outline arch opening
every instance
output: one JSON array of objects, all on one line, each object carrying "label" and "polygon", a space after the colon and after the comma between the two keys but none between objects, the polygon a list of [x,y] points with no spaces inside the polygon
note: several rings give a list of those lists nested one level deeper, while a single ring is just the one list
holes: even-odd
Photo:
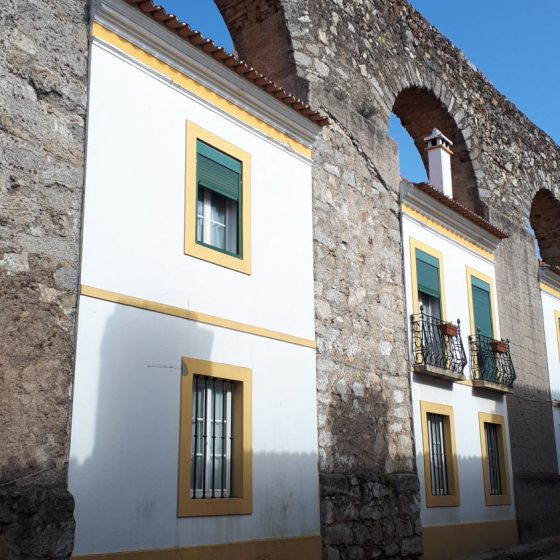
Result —
[{"label": "arch opening", "polygon": [[478,188],[469,150],[462,131],[441,101],[429,90],[416,87],[410,87],[400,92],[396,99],[392,110],[411,137],[423,162],[426,174],[429,174],[428,165],[428,156],[424,146],[424,139],[436,128],[452,141],[451,171],[453,187],[453,197],[466,207],[482,216],[486,217],[487,212],[479,197]]},{"label": "arch opening", "polygon": [[554,266],[560,266],[560,202],[549,189],[540,189],[533,198],[530,214],[530,225],[534,233],[538,246],[538,251],[543,261],[548,264]]}]

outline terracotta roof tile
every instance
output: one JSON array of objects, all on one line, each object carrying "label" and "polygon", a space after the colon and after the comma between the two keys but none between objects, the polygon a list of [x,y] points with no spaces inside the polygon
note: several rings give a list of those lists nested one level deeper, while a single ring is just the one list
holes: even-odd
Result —
[{"label": "terracotta roof tile", "polygon": [[403,178],[405,182],[412,184],[417,188],[438,201],[442,204],[458,213],[473,223],[477,225],[494,236],[499,239],[504,239],[509,237],[509,235],[467,208],[455,200],[449,197],[427,183],[411,183]]},{"label": "terracotta roof tile", "polygon": [[217,60],[290,107],[295,111],[322,127],[330,124],[328,118],[311,108],[302,101],[294,97],[265,76],[236,57],[223,49],[197,31],[193,30],[187,23],[179,21],[175,15],[167,13],[163,7],[156,5],[150,0],[124,0],[129,4],[134,5],[139,9],[170,30],[175,32],[182,38],[186,40]]}]

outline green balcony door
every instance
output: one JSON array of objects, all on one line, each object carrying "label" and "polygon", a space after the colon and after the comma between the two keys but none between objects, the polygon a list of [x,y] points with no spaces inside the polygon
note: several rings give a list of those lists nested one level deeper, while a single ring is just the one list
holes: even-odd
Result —
[{"label": "green balcony door", "polygon": [[440,273],[438,259],[417,248],[416,251],[416,264],[419,305],[423,307],[424,314],[441,320],[442,313],[441,306]]},{"label": "green balcony door", "polygon": [[[491,339],[494,337],[490,287],[488,283],[481,280],[471,275],[471,282],[473,313],[476,333]],[[497,377],[497,366],[496,359],[491,349],[489,341],[483,340],[478,341],[477,359],[478,363],[479,371],[483,379],[490,381],[496,381]]]},{"label": "green balcony door", "polygon": [[493,326],[490,293],[490,285],[487,283],[473,276],[472,275],[471,280],[472,298],[475,327],[475,332],[479,333],[486,337],[493,338]]}]

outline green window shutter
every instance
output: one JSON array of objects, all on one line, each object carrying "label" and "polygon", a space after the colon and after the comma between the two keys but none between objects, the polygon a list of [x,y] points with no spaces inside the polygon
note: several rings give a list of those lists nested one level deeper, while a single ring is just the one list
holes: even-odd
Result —
[{"label": "green window shutter", "polygon": [[492,315],[491,311],[490,288],[489,284],[480,280],[473,276],[471,277],[472,299],[475,327],[476,331],[480,330],[480,334],[492,338],[493,334]]},{"label": "green window shutter", "polygon": [[419,291],[427,294],[436,298],[440,298],[439,260],[419,249],[416,249],[416,264],[418,288]]},{"label": "green window shutter", "polygon": [[197,141],[197,184],[201,186],[209,189],[225,197],[235,201],[239,201],[240,195],[241,163],[223,153],[200,141]]}]

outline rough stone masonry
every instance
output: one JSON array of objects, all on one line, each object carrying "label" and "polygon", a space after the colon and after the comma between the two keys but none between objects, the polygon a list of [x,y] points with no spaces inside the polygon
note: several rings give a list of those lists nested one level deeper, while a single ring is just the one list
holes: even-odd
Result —
[{"label": "rough stone masonry", "polygon": [[73,500],[67,489],[67,462],[78,270],[87,90],[88,18],[86,0],[1,0],[0,6],[0,433],[0,558],[24,560],[68,558],[73,546]]},{"label": "rough stone masonry", "polygon": [[[555,461],[540,299],[532,240],[527,231],[534,195],[560,200],[560,154],[557,146],[503,98],[463,56],[403,0],[216,0],[242,58],[329,115],[334,125],[324,132],[314,152],[314,224],[318,365],[317,378],[323,537],[328,560],[394,557],[406,559],[420,555],[419,491],[412,434],[399,217],[397,148],[387,135],[388,116],[394,111],[417,142],[435,125],[454,141],[453,179],[461,201],[510,233],[496,257],[501,330],[510,339],[519,382],[514,396],[508,399],[518,516],[523,540],[557,531],[550,523],[559,516],[560,496]],[[0,423],[2,430],[0,470],[0,558],[68,558],[73,542],[72,500],[67,490],[66,477],[83,172],[88,39],[87,0],[2,0],[0,7],[0,316]],[[532,216],[548,216],[536,231],[558,230],[559,216],[539,207]]]},{"label": "rough stone masonry", "polygon": [[534,198],[537,202],[532,215],[545,217],[532,224],[546,247],[542,255],[554,264],[558,257],[553,251],[560,227],[560,149],[501,95],[470,62],[403,0],[258,0],[216,0],[242,58],[329,115],[333,125],[324,132],[314,152],[314,213],[318,407],[323,539],[328,560],[386,557],[412,558],[420,554],[419,498],[414,456],[408,376],[398,192],[399,178],[397,149],[387,135],[389,113],[396,113],[421,150],[422,139],[435,126],[454,141],[453,180],[457,199],[510,234],[497,253],[497,284],[502,334],[511,340],[511,349],[518,376],[515,392],[508,400],[517,513],[521,538],[528,540],[558,531],[560,485],[556,465],[542,314],[533,241],[527,230]]}]

